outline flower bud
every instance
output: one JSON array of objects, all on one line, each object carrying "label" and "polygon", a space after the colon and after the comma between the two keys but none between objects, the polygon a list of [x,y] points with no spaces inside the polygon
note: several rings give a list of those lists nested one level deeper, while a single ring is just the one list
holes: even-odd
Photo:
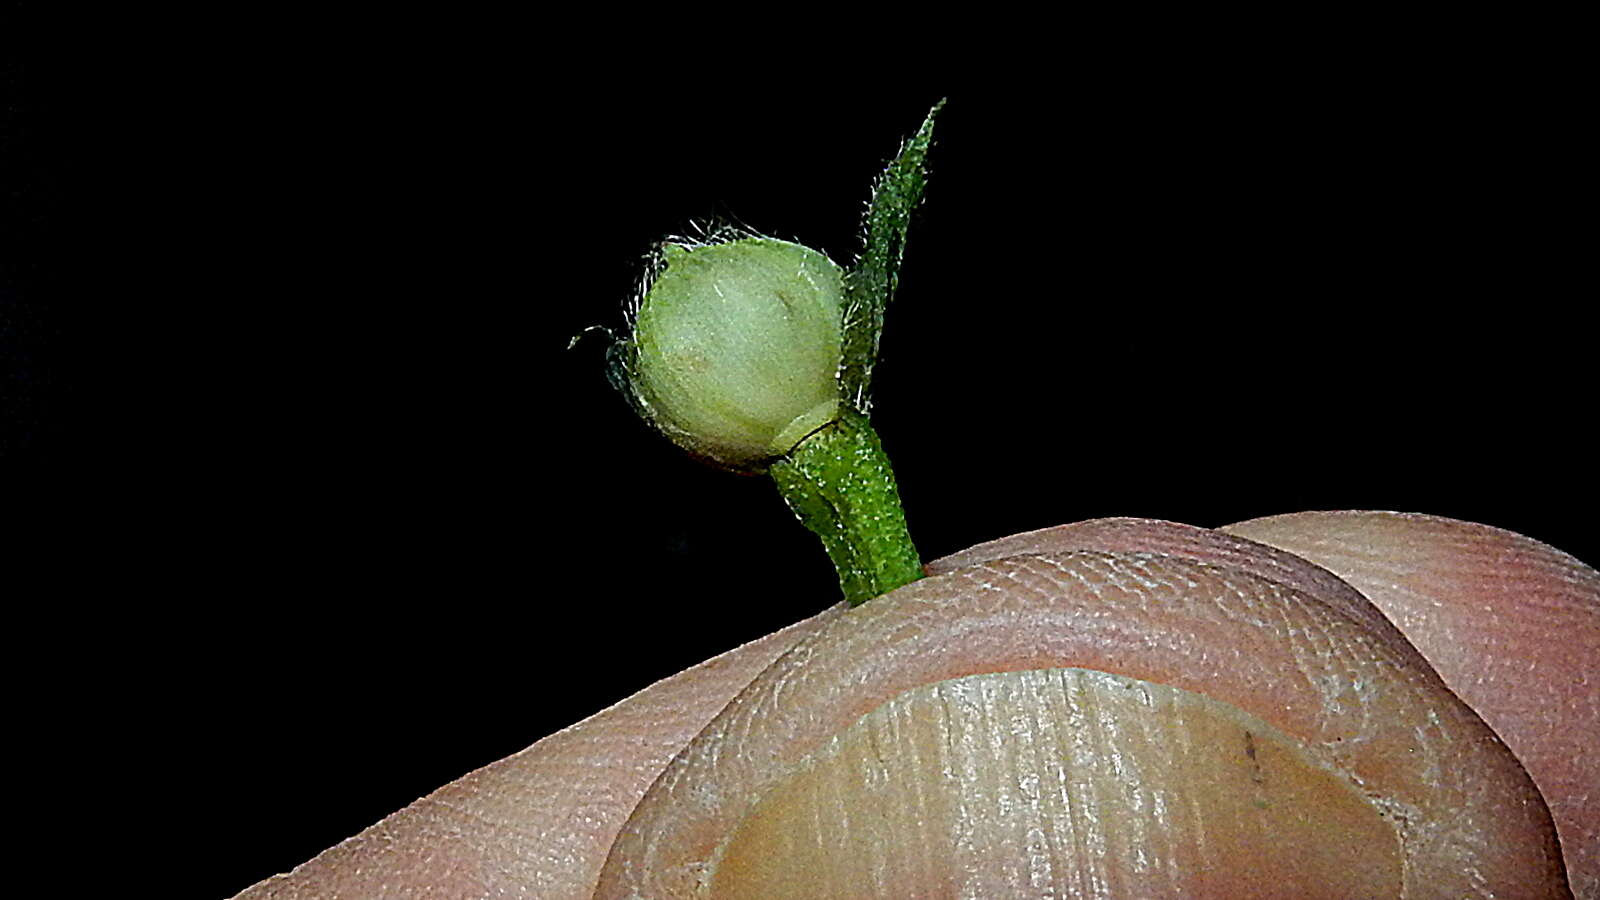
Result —
[{"label": "flower bud", "polygon": [[646,291],[634,316],[634,330],[625,364],[626,387],[642,413],[673,440],[691,452],[731,468],[755,471],[788,452],[809,434],[839,417],[839,373],[844,292],[842,270],[823,254],[790,242],[751,237],[704,245],[668,244],[662,248],[664,267]]}]

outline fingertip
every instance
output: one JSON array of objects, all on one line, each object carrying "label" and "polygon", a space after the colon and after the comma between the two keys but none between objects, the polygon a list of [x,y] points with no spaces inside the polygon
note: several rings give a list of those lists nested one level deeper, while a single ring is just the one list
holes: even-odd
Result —
[{"label": "fingertip", "polygon": [[[1550,816],[1521,766],[1421,660],[1321,600],[1245,571],[1162,554],[1077,551],[991,560],[925,579],[850,611],[776,661],[667,767],[624,826],[601,874],[596,897],[715,897],[729,885],[778,892],[837,867],[844,897],[850,880],[874,872],[856,888],[862,896],[897,896],[899,878],[925,878],[935,896],[955,880],[994,877],[998,896],[1019,872],[1052,872],[1049,890],[1070,891],[1069,880],[1102,865],[1092,892],[1153,872],[1172,883],[1157,896],[1251,895],[1249,861],[1273,845],[1256,832],[1223,840],[1225,813],[1202,812],[1186,830],[1161,831],[1173,798],[1150,796],[1119,809],[1110,783],[1052,811],[1035,806],[1044,770],[1020,768],[1007,757],[1022,746],[1045,747],[1042,758],[1061,759],[1081,750],[1084,771],[1054,770],[1057,784],[1091,783],[1094,765],[1114,765],[1123,787],[1167,784],[1161,768],[1178,764],[1100,742],[1095,730],[1126,732],[1140,725],[1097,714],[1074,714],[1043,695],[1002,702],[953,700],[953,681],[991,676],[1078,669],[1145,682],[1151,697],[1163,690],[1188,691],[1267,723],[1289,737],[1336,782],[1359,786],[1360,815],[1341,816],[1326,781],[1289,806],[1307,823],[1326,822],[1319,848],[1270,873],[1273,883],[1343,868],[1388,878],[1383,861],[1345,856],[1329,835],[1356,835],[1350,846],[1382,847],[1385,840],[1360,836],[1377,818],[1402,847],[1404,890],[1471,890],[1472,879],[1535,896],[1561,896],[1564,889]],[[898,717],[881,711],[942,683],[945,693],[922,714]],[[1074,815],[1137,829],[1137,838],[1080,829]],[[949,725],[967,706],[992,729]],[[868,786],[892,784],[907,765],[906,785],[874,799]],[[1223,761],[1214,757],[1196,765],[1191,781],[1208,777]],[[1204,738],[1191,744],[1237,749],[1239,740]],[[1049,833],[1082,835],[1056,844],[1029,842]],[[1184,834],[1204,844],[1184,858]],[[880,713],[901,724],[860,725]],[[995,817],[988,827],[969,811],[980,807]],[[912,796],[924,798],[908,812],[895,807]],[[917,722],[933,723],[930,735],[916,737]],[[1219,787],[1211,799],[1242,796]],[[1182,733],[1156,724],[1154,734]],[[1044,735],[1064,728],[1054,745]]]},{"label": "fingertip", "polygon": [[1573,888],[1579,897],[1600,897],[1600,742],[1600,695],[1593,678],[1600,669],[1600,573],[1569,554],[1522,535],[1485,525],[1426,515],[1354,510],[1302,512],[1240,522],[1218,530],[1280,548],[1323,567],[1360,590],[1390,619],[1438,672],[1446,684],[1485,720],[1516,755],[1540,789],[1556,823]]}]

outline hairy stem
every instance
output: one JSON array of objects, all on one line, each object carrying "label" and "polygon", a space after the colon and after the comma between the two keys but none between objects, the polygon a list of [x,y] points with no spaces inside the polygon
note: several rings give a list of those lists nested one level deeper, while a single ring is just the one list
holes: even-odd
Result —
[{"label": "hairy stem", "polygon": [[845,599],[853,606],[922,577],[921,561],[908,533],[893,472],[876,433],[865,416],[848,409],[842,417],[809,436],[768,470],[787,503],[806,527],[818,535],[836,568]]}]

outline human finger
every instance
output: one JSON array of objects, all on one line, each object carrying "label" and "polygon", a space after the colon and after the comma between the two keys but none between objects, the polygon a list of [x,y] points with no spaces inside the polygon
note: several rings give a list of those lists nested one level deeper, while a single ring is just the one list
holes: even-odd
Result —
[{"label": "human finger", "polygon": [[1525,536],[1479,524],[1431,516],[1370,511],[1298,512],[1224,526],[1222,531],[1277,547],[1320,565],[1366,594],[1427,658],[1448,686],[1483,717],[1525,765],[1550,807],[1560,838],[1575,896],[1600,899],[1600,684],[1600,572],[1563,552]]},{"label": "human finger", "polygon": [[[1512,896],[1566,895],[1550,814],[1516,759],[1396,634],[1373,631],[1328,600],[1239,569],[1159,553],[1038,553],[979,562],[904,587],[846,614],[773,662],[664,770],[622,830],[603,871],[596,897],[1010,895],[1020,889],[1118,895],[1301,895],[1345,889],[1333,871],[1413,894],[1472,892],[1486,883]],[[1005,696],[967,726],[939,716],[970,675],[992,680],[1004,673],[1050,686],[1084,670],[1135,679],[1157,706],[1191,710],[1146,733],[1187,735],[1205,743],[1233,715],[1243,759],[1260,761],[1252,727],[1283,749],[1268,781],[1280,786],[1317,781],[1302,794],[1264,798],[1243,826],[1226,779],[1181,784],[1183,774],[1219,770],[1220,760],[1192,769],[1172,742],[1121,743],[1049,713],[1071,706],[1063,690],[990,684]],[[1240,848],[1295,821],[1334,822],[1293,854],[1240,864]],[[1090,784],[1135,798],[1126,817],[1102,797],[1036,790],[1040,784]],[[1113,730],[1136,731],[1145,713],[1125,709]],[[1103,778],[1091,771],[1098,762],[1121,759],[1128,766]],[[1083,770],[1059,764],[1069,745],[1082,750]],[[909,720],[892,712],[902,701],[921,705]],[[1388,840],[1340,840],[1358,833],[1388,834]],[[931,718],[937,722],[919,730],[894,724]],[[1046,750],[1013,753],[1018,743]]]}]

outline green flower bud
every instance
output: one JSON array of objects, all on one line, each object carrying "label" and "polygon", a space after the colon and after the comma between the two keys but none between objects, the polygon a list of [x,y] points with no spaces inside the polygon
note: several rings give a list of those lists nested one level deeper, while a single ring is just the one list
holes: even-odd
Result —
[{"label": "green flower bud", "polygon": [[840,415],[839,373],[844,292],[842,270],[824,255],[800,245],[767,238],[747,237],[707,245],[666,244],[662,251],[663,268],[648,287],[633,318],[633,333],[624,362],[625,387],[640,410],[655,426],[688,451],[734,469],[758,470]]},{"label": "green flower bud", "polygon": [[849,274],[818,252],[799,245],[725,229],[700,241],[674,241],[663,244],[630,316],[632,333],[608,350],[608,376],[646,420],[691,453],[731,469],[768,473],[802,524],[818,536],[838,572],[845,599],[853,606],[922,577],[921,562],[907,530],[892,470],[869,420],[869,388],[886,306],[894,294],[911,214],[923,195],[924,165],[941,100],[874,184],[863,226],[864,250]]}]

